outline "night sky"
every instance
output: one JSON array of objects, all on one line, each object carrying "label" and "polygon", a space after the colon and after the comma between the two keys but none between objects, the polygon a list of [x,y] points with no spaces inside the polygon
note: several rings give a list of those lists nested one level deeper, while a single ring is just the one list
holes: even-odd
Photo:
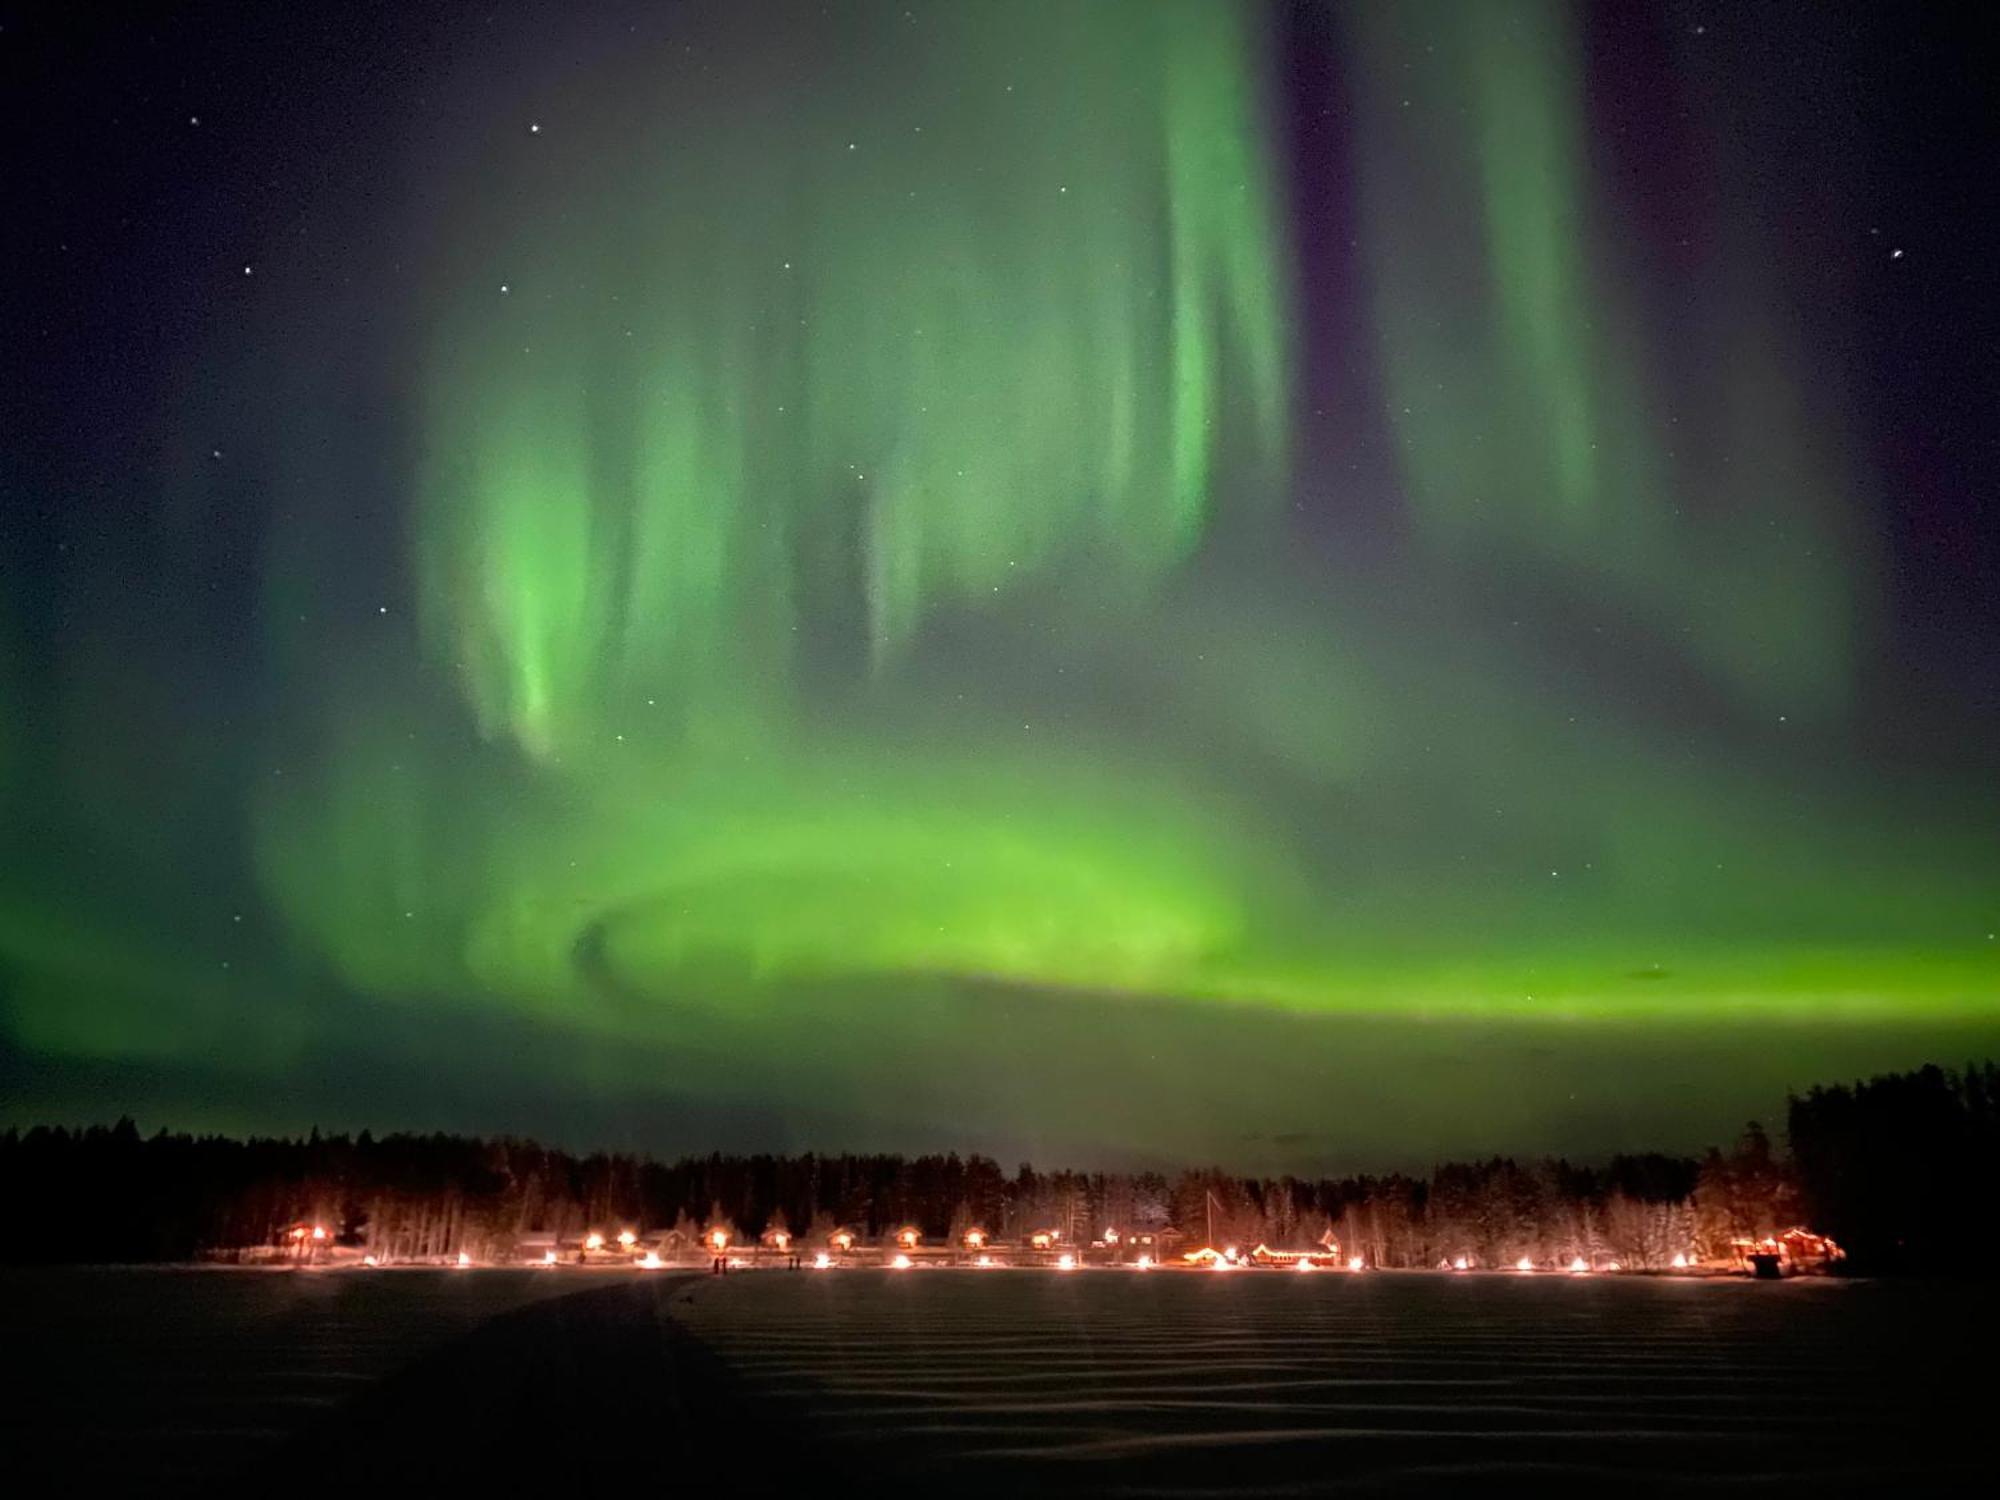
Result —
[{"label": "night sky", "polygon": [[1974,6],[1032,3],[232,4],[0,6],[0,349],[0,1116],[244,1129],[446,1127],[656,1149],[966,1148],[1106,1165],[1195,1158],[1254,1168],[1422,1166],[1441,1154],[1699,1147],[1816,1080],[2000,1051],[2000,567],[1996,56]]}]

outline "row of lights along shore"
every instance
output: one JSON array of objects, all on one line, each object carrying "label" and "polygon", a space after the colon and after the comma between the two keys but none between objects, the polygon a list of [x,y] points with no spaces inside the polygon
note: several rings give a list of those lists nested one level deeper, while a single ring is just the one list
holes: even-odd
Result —
[{"label": "row of lights along shore", "polygon": [[[515,1256],[478,1259],[465,1250],[452,1256],[388,1258],[367,1252],[357,1262],[367,1269],[393,1264],[454,1265],[461,1268],[527,1265],[553,1270],[567,1264],[601,1268],[624,1264],[642,1270],[705,1266],[714,1271],[767,1268],[828,1270],[874,1266],[894,1271],[942,1268],[1037,1268],[1068,1272],[1086,1268],[1124,1269],[1129,1271],[1286,1269],[1301,1273],[1329,1270],[1359,1273],[1371,1267],[1361,1254],[1343,1256],[1330,1234],[1311,1250],[1275,1250],[1261,1244],[1246,1253],[1234,1245],[1167,1254],[1156,1249],[1156,1235],[1123,1235],[1111,1228],[1087,1247],[1065,1246],[1060,1230],[1037,1231],[1014,1246],[997,1243],[982,1229],[965,1230],[955,1245],[925,1246],[919,1230],[904,1226],[880,1246],[863,1246],[853,1230],[835,1229],[809,1257],[785,1230],[769,1230],[754,1244],[738,1245],[728,1229],[711,1228],[692,1241],[648,1245],[629,1227],[609,1236],[595,1229],[567,1245],[557,1241]],[[1483,1265],[1467,1254],[1438,1262],[1436,1270],[1457,1273],[1486,1270],[1577,1275],[1626,1270],[1620,1260],[1577,1256],[1542,1263],[1525,1256],[1506,1266]],[[339,1264],[329,1229],[317,1223],[289,1229],[294,1259],[311,1264]],[[1681,1273],[1705,1269],[1690,1252],[1678,1252],[1664,1268]]]}]

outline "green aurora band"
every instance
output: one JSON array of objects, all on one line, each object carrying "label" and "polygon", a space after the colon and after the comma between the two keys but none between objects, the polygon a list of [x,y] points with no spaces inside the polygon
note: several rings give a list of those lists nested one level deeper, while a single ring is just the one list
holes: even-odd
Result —
[{"label": "green aurora band", "polygon": [[[510,817],[431,843],[361,751],[334,755],[341,791],[270,809],[267,865],[292,914],[356,984],[373,991],[463,987],[581,1013],[604,983],[699,998],[718,969],[757,981],[827,973],[956,974],[1159,992],[1224,983],[1244,938],[1243,853],[1196,783],[1058,715],[1044,724],[986,692],[995,671],[926,661],[924,631],[1141,631],[1226,504],[1269,513],[1285,485],[1289,308],[1254,44],[1234,11],[1198,3],[1123,10],[954,8],[915,46],[868,26],[823,28],[671,89],[686,127],[622,152],[616,181],[524,187],[550,208],[522,230],[462,215],[482,252],[458,258],[428,364],[415,574],[430,663],[457,682],[478,733],[533,790]],[[829,55],[832,76],[877,75],[894,103],[857,118],[851,89],[814,82]],[[774,91],[788,106],[725,131],[693,128]],[[411,941],[383,942],[397,912],[420,909]],[[324,851],[354,871],[327,899]],[[1020,67],[1025,36],[1049,57]]]},{"label": "green aurora band", "polygon": [[[1338,476],[1300,470],[1296,268],[1265,28],[1250,6],[1150,3],[861,7],[708,17],[715,44],[540,82],[547,138],[472,126],[437,150],[452,191],[427,206],[401,574],[379,619],[323,576],[341,527],[304,435],[267,570],[267,647],[289,686],[265,759],[240,788],[256,890],[276,933],[214,999],[209,964],[175,940],[108,974],[87,927],[18,896],[0,922],[17,1040],[47,1056],[191,1058],[233,1027],[246,1071],[309,1052],[313,1024],[275,999],[298,974],[425,1016],[504,1012],[558,1035],[678,1049],[674,1090],[717,1097],[807,1088],[831,1110],[870,1108],[907,1068],[1034,1067],[996,1039],[995,1007],[1141,1017],[1160,1004],[1352,1021],[1681,1025],[1993,1021],[2000,980],[1987,792],[1884,785],[1841,749],[1870,559],[1850,535],[1858,480],[1755,272],[1720,268],[1701,379],[1668,367],[1586,137],[1575,18],[1562,6],[1365,5],[1350,24],[1361,243],[1407,520],[1389,561],[1333,557],[1295,522],[1296,490],[1340,497]],[[1168,1095],[1192,1087],[1199,1059],[1149,1053],[1142,1036],[1090,1045]],[[648,1063],[565,1063],[583,1087],[627,1088]],[[60,998],[86,980],[112,998],[86,1012]]]}]

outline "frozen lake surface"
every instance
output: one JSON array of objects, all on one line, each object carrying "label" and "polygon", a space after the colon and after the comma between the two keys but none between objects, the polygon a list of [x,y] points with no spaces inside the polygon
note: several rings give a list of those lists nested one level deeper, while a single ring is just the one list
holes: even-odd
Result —
[{"label": "frozen lake surface", "polygon": [[1997,1384],[1987,1368],[1997,1297],[1989,1286],[1411,1273],[992,1274],[971,1273],[835,1274],[766,1286],[693,1284],[676,1293],[676,1315],[722,1355],[753,1391],[797,1409],[835,1448],[861,1455],[860,1470],[941,1475],[973,1463],[997,1492],[1314,1493],[1330,1488],[1447,1489],[1477,1478],[1672,1486],[1797,1481],[1848,1489],[1891,1485],[1991,1462],[1985,1440]]},{"label": "frozen lake surface", "polygon": [[15,1394],[0,1406],[0,1428],[11,1472],[93,1491],[152,1479],[174,1494],[246,1469],[366,1387],[529,1301],[584,1289],[584,1283],[531,1272],[396,1271],[377,1274],[212,1270],[62,1268],[0,1271],[0,1307]]},{"label": "frozen lake surface", "polygon": [[13,1367],[27,1381],[1,1421],[12,1472],[92,1491],[150,1479],[168,1493],[237,1482],[345,1491],[371,1474],[472,1484],[687,1479],[692,1473],[745,1494],[897,1479],[979,1493],[1289,1494],[1457,1489],[1475,1480],[1676,1490],[1798,1482],[1848,1491],[1942,1486],[1981,1471],[1996,1385],[1988,1370],[2000,1290],[1986,1285],[1796,1282],[1777,1285],[1620,1277],[1252,1272],[1173,1274],[854,1270],[705,1277],[562,1271],[303,1274],[41,1271],[0,1276]]}]

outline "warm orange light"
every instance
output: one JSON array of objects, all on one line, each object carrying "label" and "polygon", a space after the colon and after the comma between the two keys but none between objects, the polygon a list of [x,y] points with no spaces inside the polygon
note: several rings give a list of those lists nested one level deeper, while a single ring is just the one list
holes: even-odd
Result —
[{"label": "warm orange light", "polygon": [[791,1237],[787,1231],[777,1230],[771,1233],[771,1240],[775,1248],[782,1252],[788,1248]]},{"label": "warm orange light", "polygon": [[542,1264],[552,1266],[556,1264],[558,1259],[557,1252],[552,1249],[545,1252],[542,1257]]},{"label": "warm orange light", "polygon": [[973,1228],[966,1231],[964,1237],[964,1243],[968,1248],[976,1250],[984,1246],[987,1239],[986,1233],[983,1229]]},{"label": "warm orange light", "polygon": [[472,1258],[468,1252],[460,1251],[457,1257],[457,1265],[462,1268],[469,1267],[472,1263]]},{"label": "warm orange light", "polygon": [[1515,1269],[1520,1272],[1531,1272],[1534,1268],[1532,1260],[1528,1257],[1522,1256],[1516,1263]]},{"label": "warm orange light", "polygon": [[1459,1256],[1454,1259],[1453,1264],[1453,1268],[1458,1271],[1465,1271],[1469,1269],[1470,1262],[1468,1258],[1464,1256]]},{"label": "warm orange light", "polygon": [[844,1229],[835,1232],[830,1238],[830,1243],[835,1250],[845,1252],[852,1248],[854,1241],[854,1236],[852,1232]]},{"label": "warm orange light", "polygon": [[1350,1258],[1347,1264],[1350,1271],[1359,1272],[1364,1269],[1365,1263],[1363,1257],[1357,1255]]},{"label": "warm orange light", "polygon": [[1066,1271],[1073,1270],[1076,1264],[1074,1254],[1064,1253],[1058,1257],[1057,1265],[1058,1269]]},{"label": "warm orange light", "polygon": [[649,1251],[637,1262],[641,1268],[651,1270],[661,1268],[664,1264],[657,1252]]},{"label": "warm orange light", "polygon": [[991,1267],[993,1262],[990,1256],[982,1254],[978,1256],[975,1264],[979,1267],[984,1268]]},{"label": "warm orange light", "polygon": [[594,1251],[602,1249],[605,1242],[604,1237],[600,1232],[592,1231],[587,1236],[585,1242],[585,1250]]},{"label": "warm orange light", "polygon": [[898,1245],[907,1250],[915,1248],[919,1242],[921,1236],[918,1230],[913,1227],[904,1227],[898,1231],[895,1238]]},{"label": "warm orange light", "polygon": [[1675,1269],[1686,1269],[1690,1263],[1688,1256],[1684,1253],[1677,1253],[1672,1257],[1671,1266]]},{"label": "warm orange light", "polygon": [[379,1266],[379,1262],[378,1257],[372,1254],[364,1255],[363,1264],[368,1267],[373,1268]]},{"label": "warm orange light", "polygon": [[718,1228],[711,1231],[707,1237],[712,1249],[719,1253],[725,1249],[728,1243],[728,1234],[723,1230]]},{"label": "warm orange light", "polygon": [[1116,1245],[1119,1241],[1118,1231],[1114,1228],[1107,1228],[1104,1232],[1103,1238],[1107,1245]]},{"label": "warm orange light", "polygon": [[1143,1254],[1138,1257],[1136,1264],[1138,1269],[1142,1271],[1150,1270],[1153,1264],[1152,1256]]},{"label": "warm orange light", "polygon": [[913,1263],[908,1255],[899,1253],[893,1257],[890,1264],[893,1269],[904,1270],[909,1269]]},{"label": "warm orange light", "polygon": [[1046,1250],[1050,1248],[1054,1237],[1051,1232],[1036,1232],[1029,1237],[1032,1248],[1039,1250]]},{"label": "warm orange light", "polygon": [[1607,1270],[1614,1272],[1622,1271],[1622,1267],[1620,1262],[1614,1260],[1607,1263]]},{"label": "warm orange light", "polygon": [[814,1260],[814,1268],[824,1270],[832,1267],[832,1259],[829,1253],[819,1251]]},{"label": "warm orange light", "polygon": [[628,1229],[620,1232],[617,1236],[617,1240],[621,1247],[629,1249],[636,1243],[637,1237],[633,1231]]},{"label": "warm orange light", "polygon": [[1224,1249],[1224,1259],[1231,1263],[1237,1262],[1239,1256],[1238,1247],[1230,1246]]},{"label": "warm orange light", "polygon": [[315,1241],[324,1241],[328,1236],[327,1230],[322,1226],[316,1226],[312,1227],[311,1236]]},{"label": "warm orange light", "polygon": [[1308,1258],[1302,1257],[1295,1262],[1295,1270],[1302,1272],[1312,1272],[1315,1268],[1313,1262]]},{"label": "warm orange light", "polygon": [[290,1237],[296,1240],[305,1238],[307,1231],[303,1226],[296,1226],[290,1232]]},{"label": "warm orange light", "polygon": [[1569,1266],[1571,1274],[1583,1273],[1589,1270],[1588,1263],[1579,1255],[1573,1259]]}]

